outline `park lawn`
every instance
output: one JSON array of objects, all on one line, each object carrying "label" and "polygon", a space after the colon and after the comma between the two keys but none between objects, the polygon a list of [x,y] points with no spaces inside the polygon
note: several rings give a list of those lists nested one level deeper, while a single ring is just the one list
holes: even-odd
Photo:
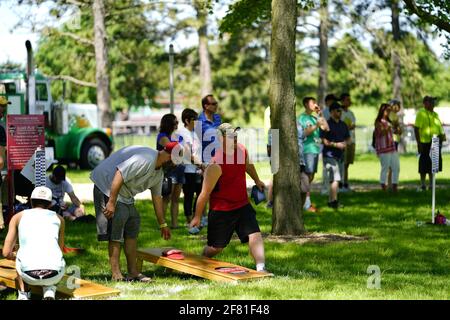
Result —
[{"label": "park lawn", "polygon": [[[377,157],[374,153],[357,154],[356,156],[355,163],[349,167],[349,174],[350,184],[355,183],[379,184],[380,163]],[[418,172],[418,160],[417,156],[410,154],[400,155],[400,172],[399,185],[406,184],[415,184],[419,185],[420,179]],[[436,181],[438,185],[446,184],[450,184],[450,170],[447,169],[450,164],[450,154],[443,154],[443,171],[438,173],[436,176]],[[268,162],[259,162],[255,164],[259,175],[263,180],[267,180],[271,178],[270,166]],[[319,160],[318,171],[315,176],[314,180],[316,183],[321,181],[322,177],[322,162]]]},{"label": "park lawn", "polygon": [[[274,278],[235,284],[219,283],[169,271],[144,261],[143,272],[155,280],[149,284],[110,282],[106,243],[96,242],[95,224],[66,224],[66,246],[81,246],[87,250],[84,254],[66,256],[67,266],[74,265],[79,266],[82,277],[122,290],[121,296],[116,299],[204,299],[417,299],[450,299],[450,277],[448,240],[450,236],[450,227],[425,225],[418,226],[417,221],[430,220],[430,194],[406,190],[396,196],[375,191],[343,194],[340,199],[346,206],[338,211],[327,208],[325,196],[313,195],[321,210],[320,214],[304,213],[305,226],[308,232],[335,233],[369,237],[368,241],[319,244],[309,243],[305,244],[265,242],[267,268],[275,274]],[[142,217],[139,247],[173,246],[189,252],[200,253],[205,242],[206,229],[196,236],[188,235],[185,229],[176,229],[170,242],[161,239],[151,204],[147,201],[138,201],[137,205]],[[217,259],[251,268],[255,267],[246,245],[242,245],[235,239]],[[255,207],[262,232],[269,233],[271,229],[271,212],[261,204]],[[367,288],[368,277],[367,268],[374,265],[381,270],[381,289]],[[0,293],[0,299],[15,299],[15,292],[8,290]],[[446,201],[440,208],[443,213],[449,215],[450,204]],[[446,190],[437,190],[437,198],[448,199]],[[126,270],[125,260],[122,255],[122,270]],[[93,205],[89,202],[88,211],[93,212]],[[185,221],[181,216],[180,226]]]}]

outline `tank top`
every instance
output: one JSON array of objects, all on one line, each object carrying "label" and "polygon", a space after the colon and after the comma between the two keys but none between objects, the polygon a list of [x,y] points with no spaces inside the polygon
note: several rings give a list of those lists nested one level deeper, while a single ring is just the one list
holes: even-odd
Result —
[{"label": "tank top", "polygon": [[243,145],[239,144],[237,146],[236,152],[231,156],[224,154],[220,148],[216,153],[211,162],[218,164],[221,168],[222,173],[210,197],[210,208],[215,211],[231,211],[242,207],[249,204],[246,186],[246,168],[245,159],[247,155],[247,151]]},{"label": "tank top", "polygon": [[159,142],[162,137],[166,137],[168,138],[170,142],[177,142],[181,143],[183,141],[183,137],[181,136],[175,135],[175,137],[171,136],[170,137],[167,133],[161,132],[157,134],[156,148],[158,151],[162,151],[164,148],[164,146],[159,143]]},{"label": "tank top", "polygon": [[34,208],[36,209],[25,210],[20,220],[18,228],[19,238],[19,249],[17,253],[17,257],[20,261],[22,271],[27,271],[44,269],[53,270],[60,270],[65,264],[61,250],[58,243],[60,225],[61,223],[55,212],[45,209]]}]

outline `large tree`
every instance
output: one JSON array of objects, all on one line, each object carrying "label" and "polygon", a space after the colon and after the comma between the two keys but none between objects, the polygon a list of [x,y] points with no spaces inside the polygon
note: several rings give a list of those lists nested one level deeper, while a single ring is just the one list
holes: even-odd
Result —
[{"label": "large tree", "polygon": [[274,176],[274,206],[272,228],[273,234],[294,235],[304,232],[300,191],[300,171],[297,138],[297,129],[295,117],[296,108],[295,87],[295,46],[297,15],[297,0],[272,0],[272,20],[270,86],[269,92],[271,111],[271,123],[272,129],[279,129],[280,148],[278,156],[279,160],[278,171]]}]

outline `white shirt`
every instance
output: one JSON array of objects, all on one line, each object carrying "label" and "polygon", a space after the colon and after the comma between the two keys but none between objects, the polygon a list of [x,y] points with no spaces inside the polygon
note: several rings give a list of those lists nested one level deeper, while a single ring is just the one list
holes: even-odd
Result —
[{"label": "white shirt", "polygon": [[181,144],[187,148],[191,152],[185,152],[183,162],[185,165],[185,173],[196,173],[197,169],[196,165],[192,164],[191,158],[191,154],[197,156],[198,159],[201,159],[200,147],[201,145],[200,141],[194,131],[189,131],[185,126],[177,130],[178,135],[183,137]]},{"label": "white shirt", "polygon": [[17,259],[19,259],[22,271],[27,271],[43,269],[56,270],[60,270],[65,264],[63,259],[63,255],[59,246],[59,232],[61,222],[55,211],[44,209],[36,208],[32,209],[24,210],[18,226],[19,245],[20,245],[17,255]]},{"label": "white shirt", "polygon": [[56,204],[57,203],[61,205],[62,203],[63,205],[65,193],[71,193],[74,191],[72,185],[68,182],[64,180],[59,184],[55,184],[50,178],[50,176],[46,176],[46,185],[52,192],[52,199],[53,197],[52,205]]}]

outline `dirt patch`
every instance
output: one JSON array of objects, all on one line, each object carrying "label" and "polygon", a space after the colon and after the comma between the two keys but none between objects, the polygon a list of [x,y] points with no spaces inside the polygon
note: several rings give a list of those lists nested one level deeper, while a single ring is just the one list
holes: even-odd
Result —
[{"label": "dirt patch", "polygon": [[[280,243],[295,243],[299,244],[312,243],[319,243],[323,244],[337,242],[357,242],[368,241],[370,237],[362,236],[356,236],[343,234],[321,233],[312,232],[297,236],[281,235],[275,235],[267,233],[262,234],[264,240],[266,241]],[[232,239],[235,240],[239,240],[236,234],[233,234]],[[208,238],[203,234],[199,239],[205,240]]]},{"label": "dirt patch", "polygon": [[310,243],[321,243],[344,242],[350,242],[348,241],[357,242],[365,241],[369,240],[369,237],[361,236],[357,236],[342,234],[321,233],[317,233],[306,233],[302,235],[295,236],[283,235],[275,235],[264,233],[263,236],[264,240],[267,241],[279,243],[295,243],[299,244]]}]

